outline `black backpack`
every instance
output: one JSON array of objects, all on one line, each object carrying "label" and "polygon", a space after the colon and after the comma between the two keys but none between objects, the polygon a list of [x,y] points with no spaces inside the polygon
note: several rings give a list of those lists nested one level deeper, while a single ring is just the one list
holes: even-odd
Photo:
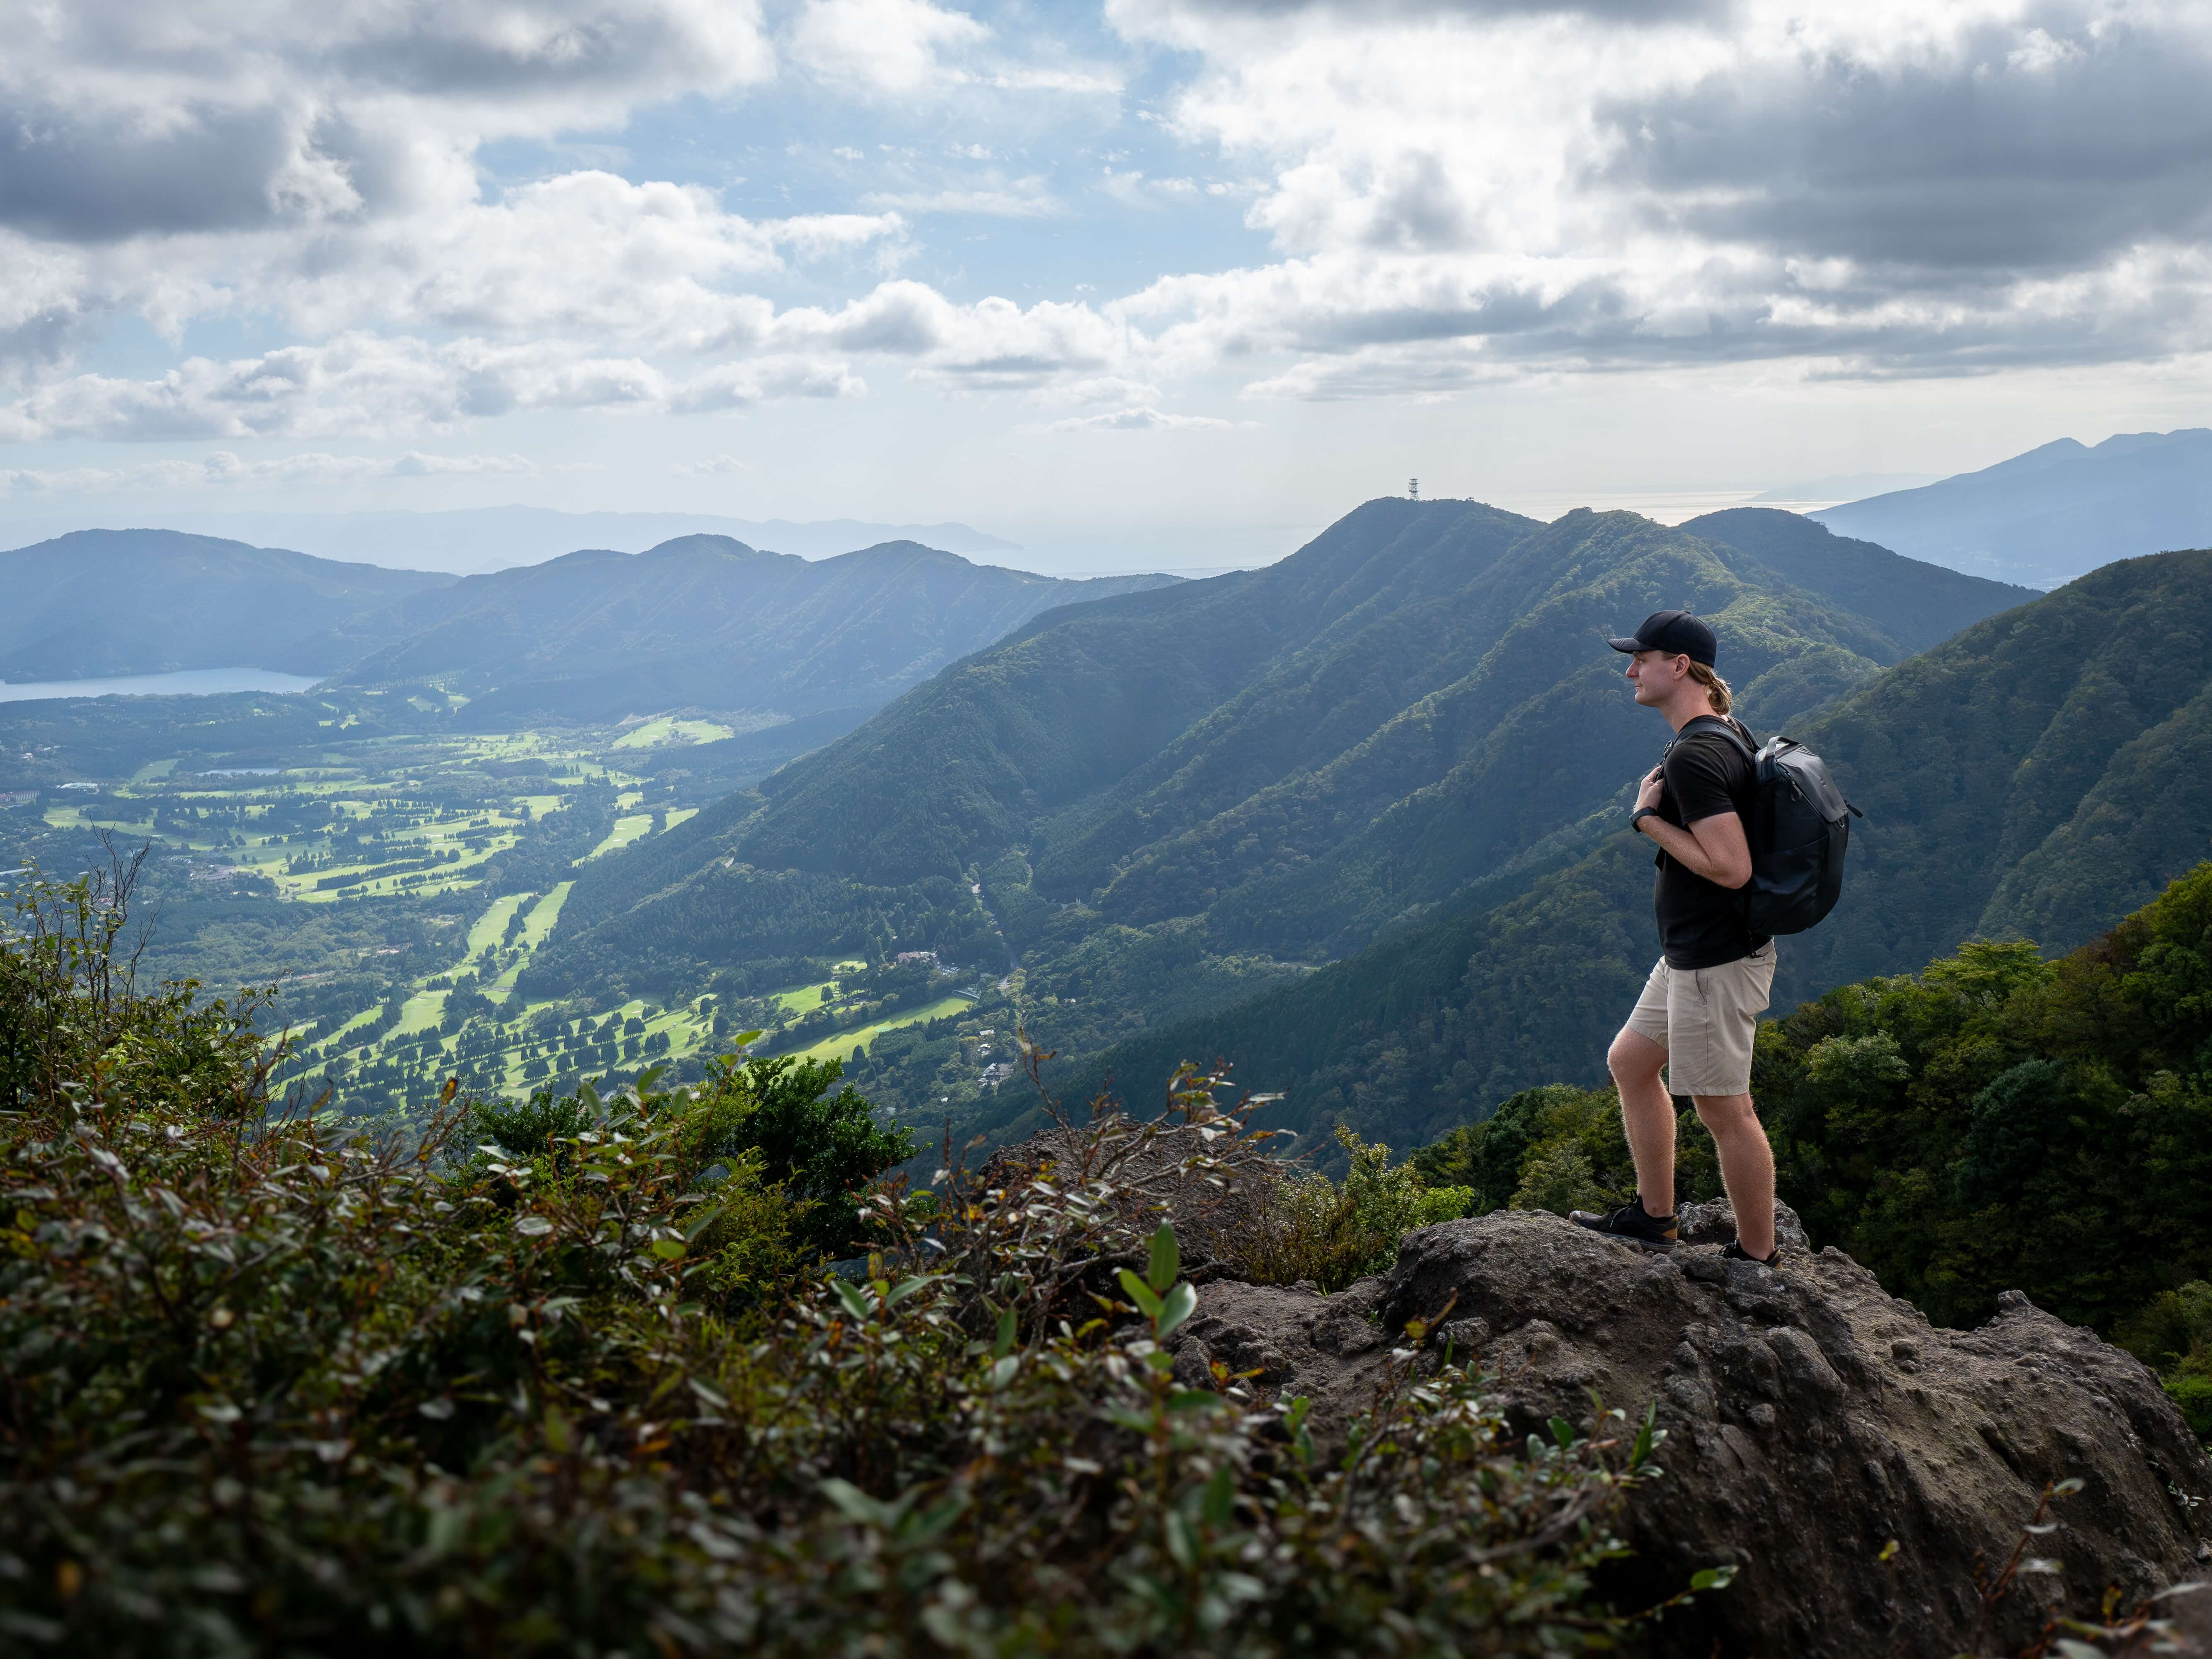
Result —
[{"label": "black backpack", "polygon": [[1747,731],[1731,720],[1716,719],[1716,725],[1752,762],[1754,775],[1753,811],[1746,828],[1753,873],[1743,890],[1747,928],[1755,935],[1771,936],[1804,932],[1817,924],[1832,909],[1841,893],[1850,817],[1863,815],[1843,797],[1820,757],[1792,740],[1778,735],[1755,750]]}]

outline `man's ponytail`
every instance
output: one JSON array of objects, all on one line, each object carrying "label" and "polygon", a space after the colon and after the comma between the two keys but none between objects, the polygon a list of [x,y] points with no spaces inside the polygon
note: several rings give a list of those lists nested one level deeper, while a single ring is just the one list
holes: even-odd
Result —
[{"label": "man's ponytail", "polygon": [[1689,673],[1705,690],[1713,713],[1721,715],[1729,714],[1732,706],[1732,696],[1728,683],[1710,666],[1692,660],[1689,665]]}]

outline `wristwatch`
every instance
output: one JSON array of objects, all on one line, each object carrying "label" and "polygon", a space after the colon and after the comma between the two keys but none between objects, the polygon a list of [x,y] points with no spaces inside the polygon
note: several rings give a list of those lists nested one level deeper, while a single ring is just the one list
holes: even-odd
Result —
[{"label": "wristwatch", "polygon": [[1644,816],[1662,816],[1658,809],[1655,807],[1646,806],[1637,809],[1632,815],[1629,826],[1632,830]]}]

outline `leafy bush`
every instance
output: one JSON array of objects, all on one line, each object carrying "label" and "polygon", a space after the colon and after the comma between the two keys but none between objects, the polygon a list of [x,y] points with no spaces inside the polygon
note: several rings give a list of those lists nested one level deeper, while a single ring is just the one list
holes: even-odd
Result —
[{"label": "leafy bush", "polygon": [[1340,1290],[1363,1277],[1387,1271],[1395,1261],[1402,1236],[1414,1229],[1468,1215],[1474,1189],[1465,1186],[1430,1186],[1413,1164],[1390,1167],[1388,1145],[1364,1143],[1358,1134],[1340,1126],[1335,1137],[1350,1158],[1341,1187],[1318,1171],[1275,1177],[1269,1202],[1249,1229],[1229,1239],[1231,1258],[1241,1271],[1257,1282],[1283,1284],[1310,1283],[1328,1292]]},{"label": "leafy bush", "polygon": [[1843,987],[1760,1030],[1753,1084],[1775,1144],[1781,1189],[1819,1242],[1838,1243],[1942,1323],[1966,1324],[1990,1316],[1998,1291],[2016,1287],[2065,1319],[2112,1334],[2169,1291],[2212,1274],[2212,866],[2202,866],[2093,945],[2052,962],[2026,941],[1977,941],[1921,972]]},{"label": "leafy bush", "polygon": [[[795,1235],[826,1255],[841,1255],[861,1243],[857,1192],[882,1171],[913,1156],[914,1141],[906,1129],[878,1125],[870,1103],[849,1085],[830,1094],[843,1073],[840,1061],[779,1057],[742,1060],[731,1054],[708,1062],[705,1081],[691,1092],[690,1149],[702,1161],[755,1159],[761,1179],[777,1187],[793,1204]],[[744,1033],[736,1040],[739,1047],[758,1033]]]},{"label": "leafy bush", "polygon": [[2116,1340],[2160,1372],[2166,1389],[2180,1407],[2197,1436],[2212,1442],[2212,1283],[2195,1280],[2161,1294],[2120,1327]]},{"label": "leafy bush", "polygon": [[[1193,1089],[1178,1098],[1192,1136],[1108,1115],[1065,1135],[1065,1156],[985,1189],[948,1170],[928,1205],[879,1186],[858,1209],[882,1243],[861,1281],[799,1275],[771,1303],[727,1297],[728,1244],[774,1254],[765,1135],[732,1162],[722,1152],[734,1095],[751,1089],[750,1118],[807,1115],[795,1067],[756,1086],[733,1065],[701,1091],[628,1086],[570,1135],[542,1113],[543,1149],[501,1158],[453,1145],[464,1115],[434,1111],[411,1136],[237,1108],[255,1087],[246,1050],[227,1070],[164,1067],[225,1028],[179,997],[108,1009],[149,1064],[63,1049],[0,1124],[0,1628],[22,1650],[94,1655],[896,1653],[1545,1654],[1611,1644],[1623,1626],[1591,1601],[1590,1574],[1620,1550],[1609,1524],[1658,1440],[1607,1413],[1516,1445],[1479,1377],[1437,1365],[1419,1327],[1345,1448],[1318,1444],[1302,1402],[1176,1386],[1168,1346],[1195,1300],[1158,1213],[1259,1161],[1251,1137]],[[83,1031],[92,1019],[27,963],[43,945],[0,943],[10,1030]]]},{"label": "leafy bush", "polygon": [[[1571,1208],[1601,1208],[1624,1203],[1635,1190],[1635,1171],[1622,1128],[1616,1091],[1551,1084],[1510,1097],[1488,1119],[1455,1129],[1434,1144],[1416,1150],[1408,1160],[1431,1183],[1459,1182],[1472,1188],[1471,1212],[1480,1214],[1498,1208],[1540,1209],[1563,1214]],[[1678,1202],[1702,1201],[1721,1192],[1717,1163],[1710,1135],[1686,1101],[1678,1103],[1676,1194]]]},{"label": "leafy bush", "polygon": [[11,896],[15,922],[0,939],[0,1098],[15,1106],[55,1102],[70,1089],[119,1086],[145,1103],[231,1116],[254,1108],[269,1075],[254,1021],[272,993],[250,994],[234,1002],[198,999],[197,984],[188,980],[142,991],[135,975],[143,935],[129,955],[118,956],[126,939],[131,897],[146,851],[124,860],[110,847],[107,867],[67,884],[45,880],[29,866]]}]

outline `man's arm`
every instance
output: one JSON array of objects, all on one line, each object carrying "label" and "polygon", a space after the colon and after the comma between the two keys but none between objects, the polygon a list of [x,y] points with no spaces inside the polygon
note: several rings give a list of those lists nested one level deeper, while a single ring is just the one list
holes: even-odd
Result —
[{"label": "man's arm", "polygon": [[[1696,820],[1686,830],[1674,826],[1655,814],[1638,818],[1634,827],[1656,842],[1662,850],[1691,872],[1723,888],[1734,890],[1746,886],[1752,876],[1752,860],[1741,818],[1735,811],[1728,811]],[[1663,786],[1662,772],[1656,767],[1644,781],[1638,796],[1638,807],[1656,807]]]}]

